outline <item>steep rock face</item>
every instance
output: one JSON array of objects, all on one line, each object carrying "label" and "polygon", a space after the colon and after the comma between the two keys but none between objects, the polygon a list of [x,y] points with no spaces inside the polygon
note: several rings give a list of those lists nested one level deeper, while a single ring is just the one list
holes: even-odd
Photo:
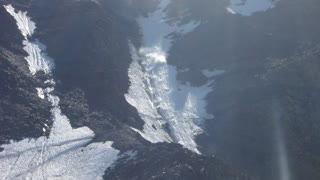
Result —
[{"label": "steep rock face", "polygon": [[243,174],[238,172],[229,166],[226,165],[221,161],[215,158],[198,155],[186,149],[181,149],[181,147],[174,144],[163,143],[154,145],[145,150],[141,151],[138,155],[133,158],[135,160],[120,159],[119,162],[121,165],[115,167],[113,170],[106,173],[104,178],[108,179],[143,180],[151,179],[168,180],[192,180],[197,179],[210,180],[214,179],[229,180],[249,180],[250,178]]},{"label": "steep rock face", "polygon": [[319,170],[319,162],[320,153],[315,149],[318,149],[320,144],[319,139],[319,128],[320,124],[318,120],[319,118],[319,82],[320,82],[318,69],[320,65],[319,61],[320,55],[320,50],[319,45],[315,46],[302,47],[295,55],[285,58],[279,59],[272,59],[271,62],[275,63],[266,75],[266,77],[276,87],[279,94],[278,98],[281,105],[281,120],[282,126],[285,132],[289,157],[291,162],[292,176],[296,179],[306,178],[311,179],[317,179],[320,177]]},{"label": "steep rock face", "polygon": [[[319,15],[319,2],[314,0],[300,1],[291,1],[283,0],[277,1],[274,7],[262,12],[257,12],[248,16],[237,13],[231,14],[226,8],[230,6],[227,2],[209,1],[203,0],[200,4],[187,0],[188,4],[178,1],[176,7],[185,6],[191,8],[194,17],[209,21],[193,32],[177,41],[173,47],[168,62],[182,69],[191,67],[189,71],[182,72],[179,76],[181,80],[191,82],[196,85],[201,85],[207,82],[208,78],[203,74],[203,70],[225,69],[225,74],[208,79],[215,79],[215,89],[208,97],[209,104],[207,108],[216,118],[206,121],[207,136],[199,137],[198,143],[202,145],[202,151],[220,157],[251,174],[257,179],[288,179],[283,177],[286,170],[290,175],[290,179],[319,179],[319,152],[317,151],[319,144],[317,133],[319,125],[317,113],[319,74],[316,70],[319,66],[319,38],[320,26],[316,22]],[[286,157],[286,166],[281,161],[281,157]],[[285,144],[284,151],[278,144]],[[281,171],[281,167],[288,166]]]}]

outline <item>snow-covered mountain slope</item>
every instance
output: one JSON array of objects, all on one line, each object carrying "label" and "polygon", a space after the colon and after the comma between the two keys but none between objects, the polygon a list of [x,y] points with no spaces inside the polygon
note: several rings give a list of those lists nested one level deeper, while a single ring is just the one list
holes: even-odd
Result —
[{"label": "snow-covered mountain slope", "polygon": [[[257,180],[290,180],[295,179],[320,180],[319,151],[320,63],[320,27],[318,23],[320,0],[281,0],[277,1],[225,0],[176,0],[172,1],[154,0],[99,0],[94,2],[86,0],[0,0],[0,160],[1,174],[8,179],[22,179],[32,177],[36,179],[102,179],[135,180],[165,179],[202,180]],[[250,177],[242,176],[238,171],[247,173]],[[7,4],[12,4],[12,8],[3,8]]]},{"label": "snow-covered mountain slope", "polygon": [[[26,139],[16,142],[13,141],[9,144],[2,145],[3,150],[0,154],[1,158],[0,165],[0,176],[6,179],[49,179],[53,178],[86,179],[101,179],[106,169],[117,160],[119,151],[111,147],[112,142],[98,143],[90,143],[94,137],[94,133],[89,128],[85,127],[74,129],[70,125],[69,120],[61,111],[59,105],[59,97],[52,94],[55,84],[54,79],[48,79],[43,82],[47,86],[43,88],[36,88],[38,92],[39,98],[45,98],[53,105],[51,110],[53,125],[50,131],[49,137],[42,136],[36,139]],[[27,38],[33,34],[35,28],[35,23],[27,16],[27,12],[20,12],[16,13],[14,9],[11,5],[6,5],[5,8],[16,20],[21,33],[25,39],[23,43],[25,47],[24,48],[28,54],[27,60],[30,72],[33,75],[40,71],[50,75],[53,64],[52,59],[47,56],[45,52],[45,46],[38,41],[34,42],[30,42]],[[44,133],[47,128],[43,128]],[[31,24],[33,28],[28,27]]]},{"label": "snow-covered mountain slope", "polygon": [[156,10],[145,17],[140,17],[136,20],[140,26],[142,37],[142,46],[136,49],[130,42],[132,57],[133,61],[128,71],[131,84],[128,92],[125,96],[127,101],[138,110],[140,116],[145,122],[144,127],[142,131],[137,130],[144,138],[153,143],[162,142],[171,142],[178,143],[195,152],[199,153],[195,140],[195,136],[203,132],[201,125],[205,119],[212,118],[212,116],[206,112],[206,103],[205,98],[208,93],[212,91],[212,80],[200,87],[194,87],[188,84],[183,84],[177,80],[177,69],[167,63],[168,54],[174,40],[174,35],[183,35],[194,30],[201,22],[191,21],[187,23],[175,22],[170,22],[166,14],[166,10],[171,1],[165,0],[160,2]]}]

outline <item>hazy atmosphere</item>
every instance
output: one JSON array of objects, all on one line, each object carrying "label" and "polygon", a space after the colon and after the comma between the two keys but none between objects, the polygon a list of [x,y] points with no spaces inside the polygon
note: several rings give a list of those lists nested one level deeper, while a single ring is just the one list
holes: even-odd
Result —
[{"label": "hazy atmosphere", "polygon": [[31,179],[39,180],[54,179],[86,180],[93,179],[122,180],[320,180],[320,26],[318,22],[320,15],[320,1],[315,0],[78,0],[0,0],[0,180]]}]

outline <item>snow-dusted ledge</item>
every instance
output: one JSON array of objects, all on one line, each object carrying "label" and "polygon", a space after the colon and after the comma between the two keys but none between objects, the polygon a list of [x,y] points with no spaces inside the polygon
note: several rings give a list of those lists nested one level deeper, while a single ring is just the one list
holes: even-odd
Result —
[{"label": "snow-dusted ledge", "polygon": [[183,84],[176,79],[178,70],[173,66],[167,64],[167,55],[173,41],[173,34],[178,34],[183,35],[193,31],[201,22],[191,21],[185,24],[181,24],[180,22],[170,23],[166,13],[167,6],[171,3],[170,0],[161,0],[157,10],[145,17],[141,17],[137,19],[143,38],[143,45],[137,49],[130,43],[132,62],[128,71],[130,82],[129,90],[125,97],[128,103],[135,107],[145,123],[142,131],[135,129],[144,138],[152,143],[163,142],[171,142],[178,143],[199,154],[195,140],[195,136],[203,132],[201,126],[205,120],[213,117],[206,112],[206,103],[205,98],[208,93],[212,91],[212,80],[200,87],[194,87],[188,84]]},{"label": "snow-dusted ledge", "polygon": [[[51,110],[53,123],[49,137],[44,136],[34,139],[24,139],[18,142],[12,141],[8,144],[2,145],[3,151],[0,152],[0,177],[4,179],[75,179],[79,180],[96,179],[102,179],[105,170],[117,160],[119,151],[111,147],[113,142],[97,143],[91,143],[94,136],[94,132],[88,128],[84,127],[73,129],[70,124],[69,120],[61,111],[59,105],[59,97],[52,94],[55,84],[54,79],[49,79],[44,82],[48,87],[42,88],[36,88],[39,98],[48,100],[52,106]],[[23,42],[24,49],[29,55],[25,58],[28,63],[30,72],[33,75],[40,71],[49,74],[54,66],[53,61],[45,52],[46,48],[42,43],[37,40],[31,42],[28,38],[32,36],[36,27],[34,22],[27,16],[27,12],[16,11],[11,5],[3,6],[14,18],[21,33],[25,38]],[[48,127],[44,119],[43,128],[44,133]]]}]

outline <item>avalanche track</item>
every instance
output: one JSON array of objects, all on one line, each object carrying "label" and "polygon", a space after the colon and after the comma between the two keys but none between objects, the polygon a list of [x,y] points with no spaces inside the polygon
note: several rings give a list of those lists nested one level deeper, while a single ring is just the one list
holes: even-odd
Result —
[{"label": "avalanche track", "polygon": [[140,116],[145,123],[142,131],[135,129],[144,138],[152,143],[163,142],[169,142],[178,143],[199,154],[195,140],[195,136],[203,132],[202,125],[204,120],[213,117],[206,112],[206,103],[205,98],[208,93],[212,91],[212,80],[200,87],[194,87],[189,84],[183,84],[176,79],[177,73],[177,69],[173,66],[167,63],[168,53],[174,39],[174,35],[184,35],[193,31],[202,22],[192,21],[183,24],[180,20],[173,22],[167,17],[166,12],[167,8],[171,2],[169,0],[165,0],[160,2],[157,9],[146,17],[140,17],[136,20],[140,27],[143,45],[137,49],[129,42],[131,48],[132,62],[128,71],[129,77],[131,84],[128,92],[125,96],[127,102],[136,108]]}]

